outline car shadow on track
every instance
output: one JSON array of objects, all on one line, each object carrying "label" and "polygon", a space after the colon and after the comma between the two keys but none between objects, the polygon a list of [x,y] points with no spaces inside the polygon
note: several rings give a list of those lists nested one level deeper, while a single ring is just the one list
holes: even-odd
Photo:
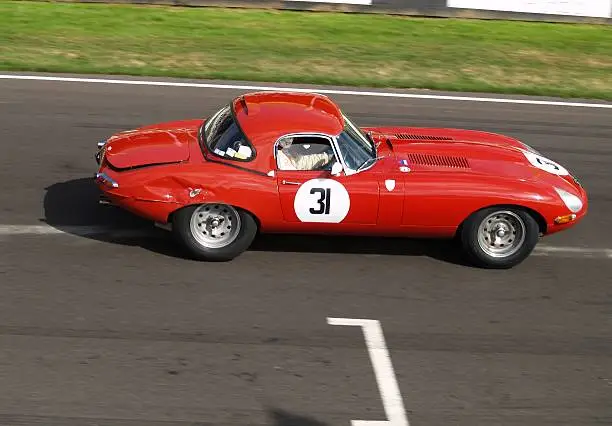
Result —
[{"label": "car shadow on track", "polygon": [[[172,257],[186,258],[184,252],[173,240],[168,232],[154,227],[151,223],[118,208],[99,204],[99,191],[92,178],[82,178],[54,184],[46,188],[44,201],[45,223],[66,233],[113,244],[139,246],[147,250]],[[331,236],[277,235],[259,235],[248,251],[270,252],[327,253],[414,256],[424,256],[450,263],[468,265],[460,254],[455,242],[442,240],[425,240],[394,238]],[[96,229],[104,230],[99,233]]]},{"label": "car shadow on track", "polygon": [[288,412],[276,409],[272,409],[274,410],[270,410],[270,416],[272,419],[272,425],[275,426],[327,426],[327,424],[309,417],[302,416],[293,414]]}]

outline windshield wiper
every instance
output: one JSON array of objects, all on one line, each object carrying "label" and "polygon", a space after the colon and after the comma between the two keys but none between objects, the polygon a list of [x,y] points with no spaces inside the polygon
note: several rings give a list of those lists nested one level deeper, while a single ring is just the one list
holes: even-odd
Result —
[{"label": "windshield wiper", "polygon": [[371,143],[373,151],[373,155],[376,155],[377,153],[377,147],[376,142],[375,142],[371,131],[369,131],[365,133],[366,135],[366,137]]},{"label": "windshield wiper", "polygon": [[372,133],[368,131],[369,132],[365,132],[365,135],[368,141],[369,140],[373,145],[375,144],[374,140],[372,136]]},{"label": "windshield wiper", "polygon": [[356,171],[357,172],[359,172],[374,162],[380,159],[384,158],[384,156],[377,156],[379,157],[374,157],[367,159],[361,166],[360,165]]}]

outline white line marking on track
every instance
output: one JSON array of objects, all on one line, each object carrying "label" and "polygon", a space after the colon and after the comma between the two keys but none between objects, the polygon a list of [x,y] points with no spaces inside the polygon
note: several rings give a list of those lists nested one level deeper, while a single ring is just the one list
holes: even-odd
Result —
[{"label": "white line marking on track", "polygon": [[[4,225],[0,224],[0,236],[38,235],[41,236],[64,235],[87,236],[106,236],[110,237],[123,238],[153,237],[156,235],[164,235],[164,233],[153,234],[157,229],[153,227],[141,228],[119,228],[107,226],[67,226],[59,225],[56,227],[49,225]],[[532,254],[539,256],[554,256],[600,258],[612,259],[612,248],[567,247],[565,246],[550,246],[541,244],[536,247]],[[381,255],[363,255],[371,257],[377,257]]]},{"label": "white line marking on track", "polygon": [[133,80],[74,77],[43,76],[12,74],[0,74],[0,79],[64,82],[110,84],[179,87],[258,91],[286,91],[308,93],[314,92],[322,94],[403,98],[477,102],[555,106],[612,109],[612,103],[593,103],[571,102],[524,99],[439,95],[433,95],[376,91],[357,90],[311,89],[295,87],[283,87],[252,85],[244,85],[200,83],[169,81]]},{"label": "white line marking on track", "polygon": [[65,232],[47,225],[0,225],[0,235],[17,235],[40,234],[44,235],[55,234],[60,234]]},{"label": "white line marking on track", "polygon": [[0,225],[0,236],[23,235],[69,235],[84,236],[105,235],[121,237],[126,237],[130,236],[137,237],[142,237],[152,234],[145,229],[122,229],[103,226],[60,226],[56,227],[48,225]]},{"label": "white line marking on track", "polygon": [[354,426],[407,426],[409,425],[400,391],[385,340],[382,328],[378,320],[364,319],[338,318],[329,318],[328,316],[327,321],[329,325],[350,326],[361,326],[365,341],[374,371],[386,415],[388,420],[386,421],[364,421],[352,420],[351,424]]},{"label": "white line marking on track", "polygon": [[612,249],[604,248],[569,247],[549,246],[541,245],[543,246],[535,246],[534,254],[543,256],[560,254],[565,255],[578,255],[582,257],[602,257],[612,259]]}]

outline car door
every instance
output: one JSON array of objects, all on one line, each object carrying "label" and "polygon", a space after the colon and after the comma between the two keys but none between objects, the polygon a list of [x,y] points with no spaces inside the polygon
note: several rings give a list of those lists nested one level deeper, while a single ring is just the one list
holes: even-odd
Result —
[{"label": "car door", "polygon": [[[379,174],[372,171],[367,171],[349,176],[343,175],[333,177],[330,170],[282,170],[277,167],[276,173],[281,207],[283,215],[285,221],[291,223],[296,230],[316,224],[320,228],[332,230],[340,230],[361,225],[376,225],[378,217],[379,189]],[[312,135],[307,139],[308,145],[312,145]],[[326,142],[331,144],[331,139]]]}]

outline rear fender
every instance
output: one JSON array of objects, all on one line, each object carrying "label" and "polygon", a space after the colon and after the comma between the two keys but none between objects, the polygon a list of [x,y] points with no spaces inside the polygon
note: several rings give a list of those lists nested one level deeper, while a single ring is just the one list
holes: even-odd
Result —
[{"label": "rear fender", "polygon": [[196,205],[215,203],[230,205],[250,213],[256,220],[260,224],[274,223],[282,221],[282,217],[277,189],[276,180],[266,176],[260,179],[254,178],[247,183],[242,182],[231,182],[230,180],[218,181],[211,184],[202,183],[205,179],[198,179],[199,182],[183,177],[179,178],[173,177],[163,178],[147,185],[149,193],[154,193],[156,198],[160,201],[171,201],[176,203],[180,206],[168,214],[167,222],[172,220],[172,215],[176,210]]}]

